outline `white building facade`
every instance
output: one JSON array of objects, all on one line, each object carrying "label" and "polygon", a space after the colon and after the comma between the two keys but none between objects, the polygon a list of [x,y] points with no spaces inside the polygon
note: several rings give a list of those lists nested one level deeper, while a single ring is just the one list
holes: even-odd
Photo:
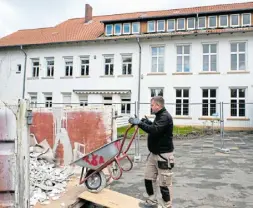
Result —
[{"label": "white building facade", "polygon": [[[5,46],[0,48],[0,99],[11,103],[22,97],[23,90],[25,90],[25,97],[29,99],[39,107],[48,107],[66,105],[74,105],[115,104],[118,109],[118,114],[130,116],[136,114],[136,104],[138,98],[139,80],[140,82],[140,116],[150,115],[150,108],[149,103],[152,96],[161,95],[166,99],[166,107],[173,116],[176,124],[201,125],[204,120],[211,120],[221,116],[222,111],[226,126],[237,127],[253,127],[253,59],[250,58],[253,53],[253,39],[251,27],[251,13],[238,13],[239,16],[233,15],[216,15],[199,17],[198,21],[185,18],[172,19],[158,20],[150,20],[146,22],[148,34],[138,35],[127,38],[127,32],[129,28],[139,31],[143,26],[132,24],[132,28],[126,23],[105,23],[105,35],[93,41],[83,41],[24,46],[22,51],[20,46],[11,47]],[[186,33],[197,27],[209,28],[240,23],[240,27],[247,26],[246,30],[234,29],[220,32]],[[186,34],[178,32],[173,35],[164,33],[174,28],[180,31],[180,26]],[[23,87],[25,52],[27,56],[26,62],[25,89]],[[120,34],[110,35],[110,28],[115,33],[119,30]],[[156,34],[164,30],[163,34]],[[205,22],[201,22],[204,18]]]}]

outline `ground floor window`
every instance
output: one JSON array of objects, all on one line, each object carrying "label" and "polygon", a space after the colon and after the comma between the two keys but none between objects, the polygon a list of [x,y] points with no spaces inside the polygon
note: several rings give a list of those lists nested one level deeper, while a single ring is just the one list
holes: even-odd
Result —
[{"label": "ground floor window", "polygon": [[231,89],[230,92],[230,97],[231,101],[230,102],[231,104],[230,109],[230,115],[233,117],[245,117],[246,115],[246,108],[245,93],[245,89]]},{"label": "ground floor window", "polygon": [[217,107],[216,104],[217,100],[216,99],[217,94],[216,89],[202,89],[202,116],[214,116],[212,115],[216,114]]},{"label": "ground floor window", "polygon": [[189,89],[176,89],[176,115],[179,116],[188,116],[189,114]]},{"label": "ground floor window", "polygon": [[121,97],[121,114],[130,114],[131,112],[131,98],[129,97]]}]

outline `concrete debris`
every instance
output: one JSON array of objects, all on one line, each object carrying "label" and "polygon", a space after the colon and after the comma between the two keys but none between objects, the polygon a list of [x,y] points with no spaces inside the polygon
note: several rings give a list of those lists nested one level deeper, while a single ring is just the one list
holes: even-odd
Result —
[{"label": "concrete debris", "polygon": [[67,167],[59,168],[61,167],[56,167],[55,162],[51,148],[45,144],[46,139],[42,143],[34,145],[36,146],[30,148],[30,203],[32,207],[38,203],[42,204],[46,204],[50,203],[50,200],[56,200],[60,197],[61,193],[65,192],[67,186],[67,182],[72,174],[73,176],[73,170],[71,167]]}]

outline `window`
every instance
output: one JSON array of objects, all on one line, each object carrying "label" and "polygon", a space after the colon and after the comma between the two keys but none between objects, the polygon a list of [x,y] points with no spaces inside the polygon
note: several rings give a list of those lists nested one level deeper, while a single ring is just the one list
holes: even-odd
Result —
[{"label": "window", "polygon": [[157,31],[159,32],[161,32],[165,31],[165,20],[158,20],[157,23]]},{"label": "window", "polygon": [[162,46],[158,47],[152,47],[152,72],[164,72],[164,47]]},{"label": "window", "polygon": [[239,14],[234,14],[230,16],[231,20],[230,18],[230,25],[236,27],[234,26],[239,26]]},{"label": "window", "polygon": [[54,60],[55,59],[51,58],[46,60],[47,64],[47,72],[46,76],[49,77],[53,77],[54,75]]},{"label": "window", "polygon": [[66,107],[71,105],[71,93],[62,93],[62,98],[64,106]]},{"label": "window", "polygon": [[17,67],[16,73],[19,74],[17,73],[21,73],[21,64],[18,64]]},{"label": "window", "polygon": [[114,27],[114,34],[116,35],[120,35],[122,30],[122,25],[120,24],[115,24]]},{"label": "window", "polygon": [[217,17],[215,16],[209,16],[208,19],[209,28],[213,28],[217,27]]},{"label": "window", "polygon": [[189,72],[190,70],[190,46],[188,45],[180,45],[178,46],[177,47],[177,72]]},{"label": "window", "polygon": [[130,114],[131,112],[131,98],[127,97],[122,97],[121,100],[121,113],[124,114]]},{"label": "window", "polygon": [[204,28],[206,28],[206,17],[199,17],[198,20],[198,27],[199,29]]},{"label": "window", "polygon": [[47,108],[51,108],[52,106],[52,94],[46,94],[44,95],[45,97],[45,107]]},{"label": "window", "polygon": [[212,115],[216,114],[216,89],[202,89],[202,116],[214,116]]},{"label": "window", "polygon": [[189,89],[176,89],[176,115],[179,116],[188,116],[189,114]]},{"label": "window", "polygon": [[251,24],[251,13],[247,13],[249,14],[242,14],[242,26],[250,26]]},{"label": "window", "polygon": [[29,93],[30,101],[30,106],[33,108],[37,107],[37,93]]},{"label": "window", "polygon": [[153,88],[149,89],[151,90],[151,98],[155,96],[163,96],[163,88]]},{"label": "window", "polygon": [[175,20],[173,19],[169,20],[168,19],[167,26],[168,31],[174,31],[175,29]]},{"label": "window", "polygon": [[112,105],[112,96],[104,96],[104,105]]},{"label": "window", "polygon": [[246,115],[246,110],[245,93],[245,89],[231,89],[231,111],[230,113],[232,117],[245,117]]},{"label": "window", "polygon": [[114,73],[114,59],[115,58],[111,57],[107,56],[109,57],[105,57],[105,75],[113,75]]},{"label": "window", "polygon": [[185,30],[185,19],[183,18],[181,18],[177,20],[177,29],[180,30]]},{"label": "window", "polygon": [[203,44],[203,71],[217,71],[217,44]]},{"label": "window", "polygon": [[123,33],[126,34],[130,34],[130,23],[124,23],[123,26]]},{"label": "window", "polygon": [[134,22],[136,23],[132,23],[132,32],[133,34],[141,32],[140,31],[140,23],[138,22]]},{"label": "window", "polygon": [[187,28],[188,30],[195,29],[195,18],[188,18],[187,21]]},{"label": "window", "polygon": [[89,74],[89,57],[81,57],[81,76],[88,76]]},{"label": "window", "polygon": [[221,15],[219,18],[219,26],[222,27],[228,27],[228,15]]},{"label": "window", "polygon": [[67,76],[68,77],[73,75],[73,59],[71,58],[65,58],[65,76]]},{"label": "window", "polygon": [[132,73],[132,56],[130,55],[122,55],[122,74],[125,75],[131,75]]},{"label": "window", "polygon": [[246,70],[246,44],[245,42],[242,42],[238,43],[231,43],[231,70]]},{"label": "window", "polygon": [[80,106],[88,106],[88,100],[87,96],[83,95],[81,95],[80,94],[79,99]]},{"label": "window", "polygon": [[149,21],[148,24],[148,32],[155,32],[155,21]]},{"label": "window", "polygon": [[106,35],[112,35],[113,33],[113,25],[106,25]]},{"label": "window", "polygon": [[33,59],[32,62],[32,77],[39,77],[39,67],[40,69],[39,59]]}]

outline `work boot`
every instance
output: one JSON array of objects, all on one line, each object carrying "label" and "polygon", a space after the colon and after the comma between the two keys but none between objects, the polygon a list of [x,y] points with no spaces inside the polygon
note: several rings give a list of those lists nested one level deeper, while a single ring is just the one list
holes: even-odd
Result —
[{"label": "work boot", "polygon": [[148,197],[145,202],[146,202],[147,205],[152,206],[157,204],[158,203],[155,195],[152,195]]},{"label": "work boot", "polygon": [[171,201],[166,202],[162,200],[161,202],[162,203],[158,205],[158,208],[172,208],[172,204]]}]

